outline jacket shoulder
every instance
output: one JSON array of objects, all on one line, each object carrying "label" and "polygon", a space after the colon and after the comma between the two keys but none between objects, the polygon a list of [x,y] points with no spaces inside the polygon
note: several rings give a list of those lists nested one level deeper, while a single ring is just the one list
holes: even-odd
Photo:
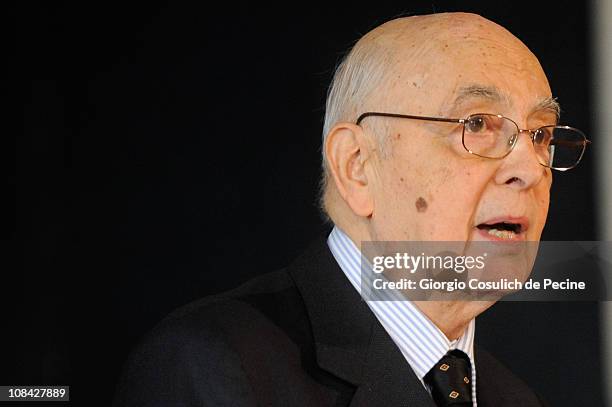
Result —
[{"label": "jacket shoulder", "polygon": [[147,334],[130,354],[117,388],[115,402],[116,406],[209,405],[255,405],[255,397],[251,388],[252,374],[256,373],[254,368],[266,361],[245,360],[245,355],[252,359],[263,353],[285,348],[285,354],[293,354],[295,346],[290,337],[303,335],[296,323],[303,315],[301,300],[288,274],[282,270],[258,277],[231,291],[197,300],[172,312]]}]

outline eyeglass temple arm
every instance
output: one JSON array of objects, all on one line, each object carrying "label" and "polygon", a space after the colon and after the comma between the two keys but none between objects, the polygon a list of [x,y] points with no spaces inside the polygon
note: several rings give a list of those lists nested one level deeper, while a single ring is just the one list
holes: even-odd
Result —
[{"label": "eyeglass temple arm", "polygon": [[365,118],[373,116],[378,116],[396,118],[403,118],[419,120],[432,121],[444,122],[451,123],[462,123],[466,120],[462,119],[444,118],[435,117],[418,116],[399,114],[392,113],[372,112],[367,112],[360,115],[357,120],[356,123],[358,126]]}]

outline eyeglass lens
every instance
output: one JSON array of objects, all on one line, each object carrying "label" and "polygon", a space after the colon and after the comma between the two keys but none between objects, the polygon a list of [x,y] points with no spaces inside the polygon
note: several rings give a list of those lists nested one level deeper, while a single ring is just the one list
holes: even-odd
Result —
[{"label": "eyeglass lens", "polygon": [[[471,153],[488,158],[501,158],[505,156],[512,150],[518,139],[520,131],[517,125],[511,120],[502,116],[487,114],[470,115],[464,122],[463,141],[464,147]],[[584,151],[586,143],[586,138],[580,131],[563,126],[546,126],[538,129],[534,132],[530,132],[537,155],[541,164],[555,169],[568,169],[577,165]]]}]

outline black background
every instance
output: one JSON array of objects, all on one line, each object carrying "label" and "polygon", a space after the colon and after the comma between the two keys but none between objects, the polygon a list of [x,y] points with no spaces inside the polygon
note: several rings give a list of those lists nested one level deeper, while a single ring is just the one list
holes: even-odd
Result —
[{"label": "black background", "polygon": [[[564,111],[562,121],[583,129],[596,144],[598,135],[591,134],[589,12],[584,2],[419,1],[354,3],[269,5],[233,1],[217,3],[187,3],[32,2],[18,4],[11,20],[17,46],[7,59],[16,76],[24,77],[18,105],[23,104],[24,131],[16,137],[16,167],[9,180],[16,193],[16,220],[8,229],[18,263],[4,269],[7,304],[5,340],[0,362],[1,384],[71,384],[72,405],[108,405],[123,361],[140,336],[174,308],[198,297],[231,288],[255,275],[285,266],[324,227],[316,206],[324,96],[336,62],[355,40],[377,25],[397,15],[461,10],[475,11],[501,24],[519,37],[538,55]],[[555,405],[603,405],[597,303],[500,303],[478,319],[478,340]],[[555,176],[545,240],[596,240],[592,150],[578,169]]]}]

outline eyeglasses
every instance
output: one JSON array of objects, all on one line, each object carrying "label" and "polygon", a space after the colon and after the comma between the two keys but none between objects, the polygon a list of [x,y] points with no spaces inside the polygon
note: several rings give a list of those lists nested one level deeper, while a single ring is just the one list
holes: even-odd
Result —
[{"label": "eyeglasses", "polygon": [[502,115],[488,114],[473,114],[464,119],[441,118],[376,112],[365,112],[358,117],[356,124],[359,125],[365,118],[375,116],[462,124],[462,145],[468,153],[484,158],[501,159],[509,155],[515,146],[521,133],[528,133],[533,144],[540,164],[549,168],[560,171],[566,171],[577,166],[583,157],[587,144],[592,143],[586,137],[583,132],[573,127],[556,125],[543,126],[536,129],[520,129],[516,122]]}]

